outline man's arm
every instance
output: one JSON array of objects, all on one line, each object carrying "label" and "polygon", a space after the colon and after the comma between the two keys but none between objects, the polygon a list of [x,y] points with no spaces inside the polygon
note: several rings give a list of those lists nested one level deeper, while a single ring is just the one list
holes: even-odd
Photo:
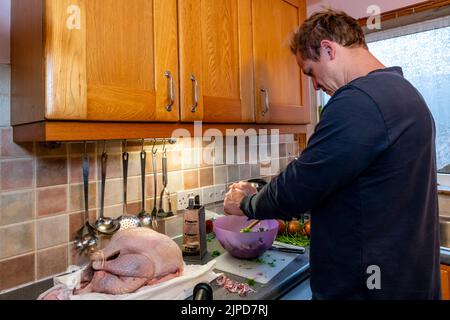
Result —
[{"label": "man's arm", "polygon": [[314,208],[330,195],[358,177],[387,147],[389,143],[387,130],[380,111],[372,99],[356,88],[348,87],[334,97],[325,110],[314,134],[311,138],[307,148],[303,152],[298,160],[293,161],[281,174],[256,195],[244,197],[239,208],[250,218],[263,219],[289,219]]}]

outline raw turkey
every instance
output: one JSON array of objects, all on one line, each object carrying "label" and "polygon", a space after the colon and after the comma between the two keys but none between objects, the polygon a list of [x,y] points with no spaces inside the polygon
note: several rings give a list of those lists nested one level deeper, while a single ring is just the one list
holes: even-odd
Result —
[{"label": "raw turkey", "polygon": [[103,293],[115,295],[131,293],[144,286],[163,282],[181,275],[183,271],[184,264],[181,250],[175,242],[167,236],[146,228],[136,228],[121,231],[115,234],[106,248],[91,255],[91,265],[84,271],[81,281],[81,287],[74,292],[74,294],[82,294],[92,292]]}]

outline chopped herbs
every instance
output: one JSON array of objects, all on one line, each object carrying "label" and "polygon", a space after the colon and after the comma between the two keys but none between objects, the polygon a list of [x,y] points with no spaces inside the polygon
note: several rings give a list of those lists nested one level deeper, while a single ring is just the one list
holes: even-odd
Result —
[{"label": "chopped herbs", "polygon": [[206,240],[207,242],[211,242],[214,238],[215,240],[216,235],[215,237],[215,233],[209,233],[208,235],[207,233]]},{"label": "chopped herbs", "polygon": [[256,263],[261,264],[265,263],[265,261],[259,258],[254,258],[256,259],[252,259],[251,261]]},{"label": "chopped herbs", "polygon": [[309,246],[310,240],[308,237],[300,234],[291,235],[286,233],[281,235],[277,236],[276,241],[278,241],[284,243],[302,247],[306,247]]},{"label": "chopped herbs", "polygon": [[274,262],[270,262],[267,264],[271,267],[275,267],[275,263]]},{"label": "chopped herbs", "polygon": [[248,285],[253,286],[255,285],[255,280],[253,279],[247,279],[246,282]]}]

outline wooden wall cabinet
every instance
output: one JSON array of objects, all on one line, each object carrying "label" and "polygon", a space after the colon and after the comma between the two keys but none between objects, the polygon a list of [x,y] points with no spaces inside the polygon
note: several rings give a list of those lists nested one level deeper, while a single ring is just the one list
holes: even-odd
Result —
[{"label": "wooden wall cabinet", "polygon": [[[116,0],[112,1],[98,0],[14,0],[12,4],[12,125],[47,120],[130,121],[179,121],[178,93],[170,83],[178,83],[178,67],[177,0]],[[30,107],[31,113],[22,109]]]},{"label": "wooden wall cabinet", "polygon": [[306,19],[306,6],[305,1],[297,0],[253,0],[253,25],[255,81],[256,118],[258,123],[296,123],[310,123],[309,94],[309,81],[302,73],[296,62],[295,56],[291,54],[289,46],[291,32]]},{"label": "wooden wall cabinet", "polygon": [[252,0],[179,0],[179,11],[181,98],[181,121],[202,120],[206,122],[255,122],[253,90],[253,61],[251,23],[252,19],[251,12]]},{"label": "wooden wall cabinet", "polygon": [[[114,123],[164,123],[191,124],[195,121],[223,124],[253,124],[256,129],[259,124],[282,125],[301,125],[309,123],[308,86],[289,49],[289,35],[306,17],[305,0],[57,0],[13,0],[12,7],[12,126],[41,123],[43,135],[57,137],[55,125],[46,125],[50,122],[72,121]],[[305,132],[299,126],[298,133]]]}]

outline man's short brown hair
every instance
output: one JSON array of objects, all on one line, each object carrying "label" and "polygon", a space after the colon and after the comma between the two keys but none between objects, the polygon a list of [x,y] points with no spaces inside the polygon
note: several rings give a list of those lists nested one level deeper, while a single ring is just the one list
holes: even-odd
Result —
[{"label": "man's short brown hair", "polygon": [[311,59],[309,60],[318,61],[320,57],[320,48],[322,40],[329,40],[337,43],[345,47],[353,48],[354,47],[363,47],[368,49],[362,29],[356,20],[345,13],[345,12],[333,10],[327,10],[315,13],[302,24],[292,37],[290,46],[293,54],[299,52],[304,60]]}]

